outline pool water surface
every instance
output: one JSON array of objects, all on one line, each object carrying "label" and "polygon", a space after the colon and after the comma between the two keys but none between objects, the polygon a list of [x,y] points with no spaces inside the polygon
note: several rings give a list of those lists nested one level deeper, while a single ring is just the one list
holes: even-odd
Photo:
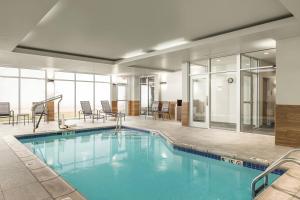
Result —
[{"label": "pool water surface", "polygon": [[[251,196],[250,185],[253,178],[258,175],[261,171],[189,153],[174,149],[167,141],[160,136],[151,134],[147,132],[129,129],[125,129],[116,135],[112,129],[104,129],[78,133],[69,135],[54,135],[39,137],[18,139],[43,161],[60,175],[89,200],[180,200],[250,200]],[[269,177],[272,181],[279,176],[273,174]]]}]

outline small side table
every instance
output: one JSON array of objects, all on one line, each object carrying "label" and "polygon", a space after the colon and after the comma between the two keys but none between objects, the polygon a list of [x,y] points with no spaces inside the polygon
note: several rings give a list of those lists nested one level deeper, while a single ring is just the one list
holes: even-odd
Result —
[{"label": "small side table", "polygon": [[29,125],[29,114],[23,113],[19,114],[17,114],[17,123],[19,123],[19,117],[23,117],[24,123],[25,126],[26,117],[27,117],[27,121]]}]

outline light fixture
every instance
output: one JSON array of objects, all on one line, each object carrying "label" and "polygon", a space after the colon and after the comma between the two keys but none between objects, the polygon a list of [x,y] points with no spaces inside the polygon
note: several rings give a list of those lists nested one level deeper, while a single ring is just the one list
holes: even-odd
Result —
[{"label": "light fixture", "polygon": [[219,62],[222,60],[218,59],[215,61]]},{"label": "light fixture", "polygon": [[164,42],[157,45],[152,48],[152,49],[157,51],[160,50],[168,49],[174,47],[182,45],[187,43],[190,41],[188,41],[183,38],[179,38],[174,40]]},{"label": "light fixture", "polygon": [[147,52],[145,52],[142,50],[136,50],[134,51],[126,53],[124,56],[121,57],[125,59],[127,58],[130,58],[142,55],[146,53]]},{"label": "light fixture", "polygon": [[265,55],[269,55],[269,52],[264,52]]}]

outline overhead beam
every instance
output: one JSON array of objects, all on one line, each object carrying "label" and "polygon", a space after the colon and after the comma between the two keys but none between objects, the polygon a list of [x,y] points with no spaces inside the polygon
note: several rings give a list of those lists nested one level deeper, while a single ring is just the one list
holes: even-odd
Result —
[{"label": "overhead beam", "polygon": [[76,54],[65,52],[55,51],[51,50],[41,49],[23,46],[18,46],[12,51],[19,53],[31,54],[36,55],[51,57],[68,59],[75,60],[91,62],[98,63],[110,64],[114,64],[117,60],[105,58],[90,56],[86,55]]}]

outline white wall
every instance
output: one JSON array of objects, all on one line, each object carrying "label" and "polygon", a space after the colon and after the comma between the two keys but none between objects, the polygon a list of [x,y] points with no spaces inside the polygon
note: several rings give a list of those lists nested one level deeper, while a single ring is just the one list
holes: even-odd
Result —
[{"label": "white wall", "polygon": [[166,84],[161,84],[160,87],[160,100],[163,101],[175,101],[178,99],[182,99],[182,72],[180,71],[177,72],[165,73],[160,74],[160,82],[166,82]]},{"label": "white wall", "polygon": [[276,100],[277,104],[290,105],[300,105],[300,36],[298,37],[290,38],[282,40],[277,41],[277,57],[276,55],[277,70],[276,74],[277,78],[277,96]]}]

